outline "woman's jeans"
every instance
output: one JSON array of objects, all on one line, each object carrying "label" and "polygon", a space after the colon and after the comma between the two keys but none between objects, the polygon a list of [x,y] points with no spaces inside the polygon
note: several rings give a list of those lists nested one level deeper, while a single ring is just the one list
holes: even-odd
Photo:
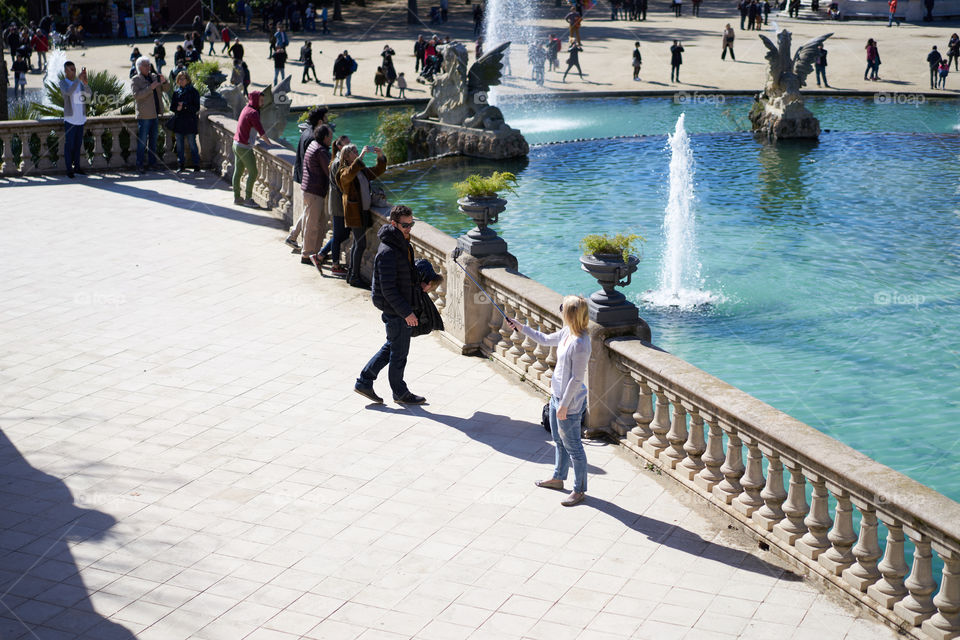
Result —
[{"label": "woman's jeans", "polygon": [[344,217],[333,215],[332,219],[333,233],[331,239],[327,241],[320,251],[321,255],[328,255],[332,254],[332,263],[339,266],[341,262],[341,244],[347,237],[349,232],[345,226]]},{"label": "woman's jeans", "polygon": [[235,199],[239,201],[240,197],[241,180],[245,169],[248,175],[245,195],[246,199],[252,198],[253,187],[258,176],[255,156],[252,148],[241,147],[234,141],[233,148],[235,156],[233,180],[233,188]]},{"label": "woman's jeans", "polygon": [[348,283],[353,284],[362,282],[361,268],[363,255],[367,244],[366,235],[366,228],[362,227],[351,227],[350,230],[353,235],[353,245],[351,255],[348,278]]},{"label": "woman's jeans", "polygon": [[196,134],[175,133],[178,158],[178,163],[180,167],[185,167],[185,142],[188,142],[194,163],[194,166],[199,166],[200,162],[200,157],[196,138]]},{"label": "woman's jeans", "polygon": [[556,460],[553,478],[562,480],[566,480],[571,462],[574,470],[574,492],[586,492],[587,486],[587,462],[581,439],[581,418],[584,408],[575,413],[568,411],[566,420],[558,420],[557,415],[558,401],[551,396],[549,408],[549,416],[552,436],[555,443],[556,453]]}]

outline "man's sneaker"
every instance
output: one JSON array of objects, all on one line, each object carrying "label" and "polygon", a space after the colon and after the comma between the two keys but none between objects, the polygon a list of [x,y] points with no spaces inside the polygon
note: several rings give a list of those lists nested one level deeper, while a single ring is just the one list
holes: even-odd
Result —
[{"label": "man's sneaker", "polygon": [[235,198],[234,200],[234,204],[237,205],[241,206],[244,205],[244,200],[239,198]]},{"label": "man's sneaker", "polygon": [[300,251],[301,249],[300,245],[293,239],[288,237],[284,241],[285,243],[296,251]]},{"label": "man's sneaker", "polygon": [[331,275],[341,277],[346,277],[348,271],[343,267],[339,265],[333,265],[331,268]]},{"label": "man's sneaker", "polygon": [[403,397],[393,396],[394,401],[400,404],[415,405],[421,405],[425,403],[426,399],[411,392],[407,392]]},{"label": "man's sneaker", "polygon": [[359,384],[355,384],[354,390],[357,394],[361,395],[375,403],[379,404],[383,404],[383,399],[376,394],[372,387],[365,387]]},{"label": "man's sneaker", "polygon": [[247,198],[244,202],[244,206],[246,206],[250,208],[259,209],[261,208],[259,204],[251,197],[252,198]]}]

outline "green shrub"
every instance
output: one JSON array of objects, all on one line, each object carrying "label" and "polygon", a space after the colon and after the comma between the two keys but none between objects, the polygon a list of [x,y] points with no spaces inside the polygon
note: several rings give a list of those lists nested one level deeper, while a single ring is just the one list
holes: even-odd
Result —
[{"label": "green shrub", "polygon": [[[88,72],[88,82],[92,95],[87,104],[87,116],[94,116],[104,115],[116,109],[122,112],[132,109],[134,101],[132,94],[127,93],[125,86],[119,78],[107,71]],[[45,83],[45,91],[51,106],[43,104],[34,104],[35,116],[63,117],[63,99],[59,87],[59,81],[64,77],[62,72],[58,74],[57,83],[51,82]]]},{"label": "green shrub", "polygon": [[[193,62],[188,65],[187,71],[194,86],[201,96],[205,95],[210,92],[206,80],[209,75],[220,70],[220,63],[215,60],[202,60],[204,61]],[[174,85],[173,89],[177,89]]]},{"label": "green shrub", "polygon": [[513,173],[496,171],[488,177],[475,174],[468,176],[466,180],[454,184],[453,186],[459,197],[472,197],[476,198],[495,197],[502,192],[515,193],[516,177]]},{"label": "green shrub", "polygon": [[394,164],[407,161],[407,149],[411,133],[411,120],[413,113],[413,108],[401,110],[381,111],[378,116],[378,123],[373,136],[374,143],[382,147],[389,163]]},{"label": "green shrub", "polygon": [[625,261],[638,250],[637,242],[645,242],[644,238],[637,234],[626,234],[618,233],[614,235],[600,234],[590,234],[582,238],[579,246],[585,255],[620,254]]}]

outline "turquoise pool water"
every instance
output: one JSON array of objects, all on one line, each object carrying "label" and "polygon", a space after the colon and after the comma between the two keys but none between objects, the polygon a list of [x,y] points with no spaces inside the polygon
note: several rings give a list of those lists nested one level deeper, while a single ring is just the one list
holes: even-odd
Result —
[{"label": "turquoise pool water", "polygon": [[[411,205],[419,217],[455,236],[471,226],[457,211],[451,184],[471,173],[499,168],[516,171],[520,184],[496,228],[518,258],[521,271],[561,292],[590,293],[598,287],[578,266],[578,238],[590,232],[633,231],[646,237],[641,265],[626,293],[639,305],[658,345],[845,443],[955,499],[960,499],[960,443],[954,426],[960,422],[960,162],[960,137],[953,132],[960,115],[957,101],[932,101],[919,106],[853,98],[813,99],[808,103],[828,132],[817,143],[763,144],[743,131],[750,98],[726,98],[724,103],[676,103],[668,98],[585,100],[503,107],[509,121],[535,143],[581,138],[644,135],[639,137],[534,146],[527,161],[499,163],[460,159],[391,172],[385,181],[390,200]],[[722,296],[722,302],[697,312],[653,307],[642,302],[643,292],[656,286],[661,253],[670,156],[666,136],[684,111],[695,160],[695,210],[704,288]],[[373,126],[376,113],[346,113],[337,122],[339,130],[363,140]]]}]

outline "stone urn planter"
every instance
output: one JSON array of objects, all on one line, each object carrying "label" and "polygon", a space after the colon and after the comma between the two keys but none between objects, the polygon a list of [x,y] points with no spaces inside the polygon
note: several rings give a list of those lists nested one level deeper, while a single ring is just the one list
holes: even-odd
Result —
[{"label": "stone urn planter", "polygon": [[581,268],[595,278],[601,286],[601,290],[594,293],[590,296],[588,303],[591,319],[604,326],[636,323],[639,318],[638,309],[616,288],[630,285],[632,275],[637,269],[639,258],[632,254],[625,260],[621,254],[589,254],[580,257]]},{"label": "stone urn planter", "polygon": [[204,107],[211,110],[228,110],[228,105],[226,99],[218,93],[218,88],[227,80],[227,76],[218,70],[208,75],[206,79],[206,83],[209,89],[209,94],[204,97],[202,102]]},{"label": "stone urn planter", "polygon": [[497,196],[487,197],[466,196],[459,199],[458,204],[459,211],[473,219],[477,227],[457,239],[457,246],[465,252],[476,257],[506,253],[508,244],[488,225],[498,222],[499,215],[505,208],[508,201]]}]

